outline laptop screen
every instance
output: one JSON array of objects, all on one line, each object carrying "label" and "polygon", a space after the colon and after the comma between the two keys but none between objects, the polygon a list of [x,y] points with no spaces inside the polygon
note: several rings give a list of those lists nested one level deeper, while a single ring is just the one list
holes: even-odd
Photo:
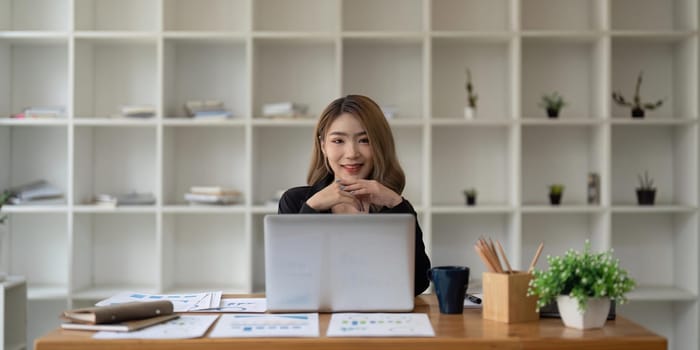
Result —
[{"label": "laptop screen", "polygon": [[413,309],[414,294],[415,218],[409,214],[361,214],[357,215],[297,214],[266,215],[264,223],[265,245],[265,275],[268,310],[281,312],[300,311],[320,311],[324,312],[345,311],[409,311]]}]

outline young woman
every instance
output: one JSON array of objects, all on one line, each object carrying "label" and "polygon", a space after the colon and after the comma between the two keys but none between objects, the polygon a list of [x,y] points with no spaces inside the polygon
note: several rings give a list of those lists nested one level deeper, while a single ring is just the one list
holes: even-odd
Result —
[{"label": "young woman", "polygon": [[312,158],[307,178],[308,186],[296,187],[289,190],[280,198],[278,213],[410,213],[416,217],[415,238],[415,295],[421,294],[429,285],[427,273],[430,267],[416,213],[411,204],[401,196],[405,183],[405,175],[398,161],[391,129],[379,106],[368,97],[359,95],[350,95],[335,100],[323,111],[316,126]]}]

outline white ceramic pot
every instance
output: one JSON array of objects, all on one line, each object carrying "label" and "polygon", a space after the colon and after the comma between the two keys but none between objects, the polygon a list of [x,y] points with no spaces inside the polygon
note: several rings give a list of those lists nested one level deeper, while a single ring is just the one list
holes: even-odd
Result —
[{"label": "white ceramic pot", "polygon": [[567,295],[561,295],[557,297],[557,304],[561,318],[565,326],[578,329],[590,329],[604,327],[610,307],[610,299],[606,297],[604,298],[592,298],[588,300],[586,309],[582,314],[578,308],[578,300]]},{"label": "white ceramic pot", "polygon": [[464,113],[465,119],[466,119],[470,120],[474,118],[476,114],[476,112],[475,108],[468,106],[464,108]]}]

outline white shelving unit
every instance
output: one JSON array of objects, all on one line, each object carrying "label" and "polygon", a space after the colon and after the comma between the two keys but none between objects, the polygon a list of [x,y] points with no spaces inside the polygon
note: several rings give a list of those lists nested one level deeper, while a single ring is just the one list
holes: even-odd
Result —
[{"label": "white shelving unit", "polygon": [[[501,240],[516,266],[526,266],[540,241],[545,240],[545,255],[582,247],[586,238],[598,249],[613,248],[640,285],[620,312],[669,338],[671,349],[700,348],[699,263],[699,141],[698,0],[0,0],[0,190],[42,177],[66,192],[64,205],[2,208],[10,214],[9,233],[2,251],[2,270],[28,278],[28,341],[58,325],[55,315],[64,308],[83,306],[120,291],[171,292],[216,289],[244,293],[264,290],[263,217],[277,209],[268,203],[278,190],[304,184],[315,120],[269,120],[260,117],[263,103],[289,101],[307,104],[314,118],[333,98],[350,93],[363,93],[398,111],[391,123],[408,180],[404,195],[416,206],[433,264],[467,264],[476,278],[485,270],[470,249],[475,239],[484,233]],[[185,204],[182,196],[191,185],[226,185],[242,190],[244,202],[230,207],[193,207]],[[638,72],[644,71],[643,100],[665,99],[663,106],[637,121],[610,100],[613,90],[630,97]],[[108,209],[87,204],[99,192],[153,191],[157,199],[155,206]],[[181,105],[188,99],[220,99],[235,115],[230,121],[203,121],[187,119]],[[68,115],[62,119],[18,120],[5,118],[27,106],[64,105]],[[659,189],[654,207],[637,207],[634,194],[638,174],[648,171]],[[569,103],[557,120],[549,120],[537,104],[542,93],[560,91]],[[465,68],[469,66],[479,98],[476,119],[463,119]],[[147,104],[156,107],[156,118],[139,120],[112,118],[124,104]],[[586,178],[589,171],[601,174],[601,204],[587,205]],[[549,206],[546,185],[557,182],[566,185],[562,206]],[[478,188],[478,206],[465,207],[462,189]]]},{"label": "white shelving unit", "polygon": [[7,276],[0,284],[0,310],[2,313],[2,318],[0,318],[0,343],[3,349],[14,350],[26,349],[27,319],[27,288],[25,279],[20,276]]}]

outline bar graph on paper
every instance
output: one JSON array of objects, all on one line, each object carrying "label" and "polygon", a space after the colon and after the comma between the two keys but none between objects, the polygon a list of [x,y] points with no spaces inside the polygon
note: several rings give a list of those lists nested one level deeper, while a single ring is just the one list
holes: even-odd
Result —
[{"label": "bar graph on paper", "polygon": [[307,313],[305,314],[230,314],[222,315],[214,329],[209,336],[214,338],[223,337],[319,337],[319,325],[317,313]]}]

